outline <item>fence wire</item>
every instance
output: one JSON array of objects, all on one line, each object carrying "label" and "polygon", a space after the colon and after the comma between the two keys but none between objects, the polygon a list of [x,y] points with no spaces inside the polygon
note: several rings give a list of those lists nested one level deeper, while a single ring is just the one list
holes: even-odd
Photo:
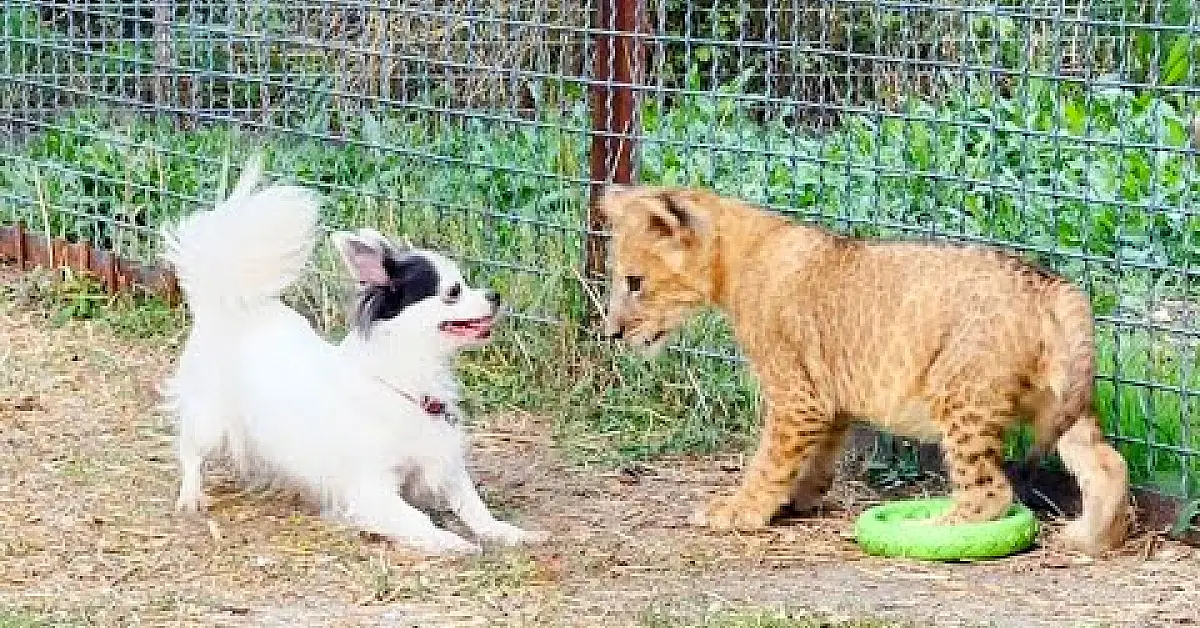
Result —
[{"label": "fence wire", "polygon": [[[1127,454],[1136,482],[1176,496],[1196,497],[1200,469],[1196,353],[1200,332],[1193,280],[1200,257],[1196,206],[1197,22],[1192,0],[952,3],[887,0],[405,0],[284,2],[4,0],[0,60],[0,111],[5,167],[0,173],[0,219],[148,258],[154,254],[154,230],[163,220],[213,200],[251,150],[269,147],[272,173],[325,191],[329,227],[372,224],[454,252],[503,291],[527,320],[558,326],[581,324],[589,307],[588,242],[597,242],[587,206],[595,185],[615,179],[709,187],[856,235],[942,238],[1002,244],[1024,252],[1079,281],[1093,297],[1098,321],[1098,405],[1110,434]],[[680,444],[720,445],[758,406],[721,321],[709,318],[689,329],[667,366],[636,367],[609,355],[621,376],[591,400],[590,421],[609,427],[626,449],[661,449]],[[639,398],[675,401],[676,419],[645,419]]]}]

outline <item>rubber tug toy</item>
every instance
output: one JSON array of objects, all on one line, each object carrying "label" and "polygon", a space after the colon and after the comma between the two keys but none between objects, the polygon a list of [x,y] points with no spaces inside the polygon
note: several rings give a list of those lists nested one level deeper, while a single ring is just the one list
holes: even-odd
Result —
[{"label": "rubber tug toy", "polygon": [[929,524],[928,520],[948,511],[953,501],[947,497],[895,501],[869,508],[859,516],[855,528],[856,542],[870,555],[940,561],[970,561],[1005,557],[1027,549],[1033,544],[1038,531],[1038,523],[1033,513],[1024,505],[1016,501],[1003,518],[986,522],[939,526]]}]

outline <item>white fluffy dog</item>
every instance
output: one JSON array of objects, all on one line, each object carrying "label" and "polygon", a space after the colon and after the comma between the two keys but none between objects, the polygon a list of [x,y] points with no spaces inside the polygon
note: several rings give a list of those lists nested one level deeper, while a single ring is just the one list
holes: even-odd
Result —
[{"label": "white fluffy dog", "polygon": [[500,308],[497,294],[467,286],[456,265],[437,253],[397,246],[373,230],[333,234],[332,239],[359,285],[350,333],[338,346],[320,338],[306,319],[280,301],[280,295],[304,270],[315,244],[319,202],[310,190],[290,186],[258,187],[262,166],[251,162],[230,198],[213,209],[188,216],[165,234],[166,255],[177,273],[194,321],[175,376],[167,385],[168,398],[178,419],[177,449],[182,476],[177,508],[193,512],[202,509],[204,461],[224,452],[246,477],[258,470],[318,495],[326,515],[429,553],[476,552],[480,546],[436,525],[411,503],[448,508],[480,541],[513,544],[541,537],[495,519],[478,495],[466,467],[458,387],[450,362],[457,350],[486,344]]}]

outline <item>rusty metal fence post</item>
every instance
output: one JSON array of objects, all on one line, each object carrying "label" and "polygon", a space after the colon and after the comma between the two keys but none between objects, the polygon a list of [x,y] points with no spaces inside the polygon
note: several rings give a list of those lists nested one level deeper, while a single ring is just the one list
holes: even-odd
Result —
[{"label": "rusty metal fence post", "polygon": [[644,0],[600,0],[595,15],[594,29],[595,37],[592,80],[590,89],[592,133],[590,149],[590,178],[585,257],[585,277],[589,282],[598,283],[603,281],[606,262],[605,222],[600,210],[600,203],[608,183],[628,184],[632,182],[636,131],[637,86],[645,73],[646,48],[644,38],[646,27]]}]

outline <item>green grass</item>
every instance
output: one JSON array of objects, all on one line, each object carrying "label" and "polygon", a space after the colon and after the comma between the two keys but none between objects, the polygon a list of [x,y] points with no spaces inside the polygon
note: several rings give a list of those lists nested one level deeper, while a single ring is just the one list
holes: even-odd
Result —
[{"label": "green grass", "polygon": [[169,307],[163,300],[143,295],[126,293],[109,295],[95,279],[64,270],[51,273],[40,270],[29,272],[18,281],[8,285],[0,285],[0,311],[9,306],[32,306],[46,312],[53,323],[60,324],[73,319],[89,319],[99,321],[120,337],[171,345],[177,343],[186,323],[186,316],[182,309]]},{"label": "green grass", "polygon": [[[560,416],[558,435],[582,458],[614,461],[674,452],[746,447],[753,439],[759,403],[751,377],[735,363],[688,350],[731,352],[728,330],[717,316],[703,316],[682,335],[683,350],[650,363],[593,339],[582,327],[590,298],[579,281],[586,207],[586,109],[581,101],[573,108],[543,112],[543,127],[422,115],[361,115],[356,128],[332,127],[327,116],[315,116],[289,133],[261,137],[219,123],[184,132],[168,119],[80,109],[4,150],[9,164],[0,173],[0,224],[23,220],[32,230],[90,240],[138,258],[154,255],[154,230],[166,220],[213,200],[235,180],[240,163],[255,149],[269,147],[271,170],[282,178],[317,186],[326,194],[325,221],[329,227],[371,225],[459,255],[475,277],[496,287],[517,311],[535,320],[512,320],[492,347],[463,360],[463,374],[478,409],[530,408]],[[732,97],[741,86],[665,104],[649,100],[642,111],[641,177],[647,183],[705,185],[852,233],[875,237],[930,234],[1016,244],[1087,286],[1099,315],[1134,320],[1133,326],[1101,325],[1099,366],[1102,375],[1197,391],[1195,348],[1181,336],[1138,327],[1163,300],[1185,302],[1196,297],[1179,269],[1200,264],[1200,223],[1190,210],[1200,189],[1194,157],[1186,153],[1193,105],[1128,90],[1091,90],[1029,79],[1002,89],[972,83],[941,102],[909,101],[898,116],[852,115],[823,135],[806,135],[782,120],[759,123]],[[1192,394],[1100,381],[1099,406],[1110,431],[1123,437],[1134,479],[1178,493],[1192,493],[1200,462],[1157,445],[1200,450]],[[68,316],[101,316],[129,332],[178,324],[177,314],[148,302],[124,310],[120,321],[91,311],[110,302],[75,292],[57,307]],[[327,281],[299,290],[296,297],[328,331],[341,324],[336,282]],[[326,280],[341,275],[327,249],[318,268]]]},{"label": "green grass", "polygon": [[0,611],[0,628],[40,628],[47,625],[42,618],[28,613],[20,612]]},{"label": "green grass", "polygon": [[65,628],[90,625],[81,618],[73,615],[65,616],[59,613],[44,613],[31,610],[12,608],[8,609],[0,609],[0,628]]},{"label": "green grass", "polygon": [[1196,369],[1195,348],[1183,348],[1144,331],[1116,332],[1109,330],[1100,333],[1098,345],[1098,368],[1104,377],[1097,383],[1096,396],[1099,412],[1107,421],[1110,431],[1116,436],[1129,463],[1134,480],[1178,495],[1195,496],[1200,491],[1197,459],[1177,455],[1161,446],[1176,447],[1192,450],[1200,449],[1200,436],[1197,432],[1196,419],[1200,404],[1195,396],[1153,386],[1173,387],[1189,391],[1200,391],[1200,374]]}]

